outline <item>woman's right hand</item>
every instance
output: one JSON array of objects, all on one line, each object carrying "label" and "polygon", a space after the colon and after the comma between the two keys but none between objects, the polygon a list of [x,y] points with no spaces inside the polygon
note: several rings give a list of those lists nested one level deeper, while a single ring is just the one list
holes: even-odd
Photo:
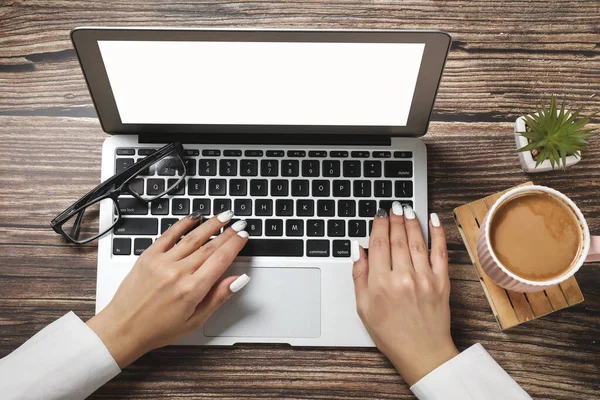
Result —
[{"label": "woman's right hand", "polygon": [[368,258],[364,249],[359,248],[358,260],[354,263],[353,274],[358,313],[376,345],[390,360],[403,378],[411,386],[430,372],[459,353],[450,335],[450,322],[448,261],[445,234],[437,216],[433,214],[429,225],[432,241],[431,258],[413,209],[409,205],[404,208],[395,201],[390,215],[384,210],[379,210],[374,221],[369,243]]}]

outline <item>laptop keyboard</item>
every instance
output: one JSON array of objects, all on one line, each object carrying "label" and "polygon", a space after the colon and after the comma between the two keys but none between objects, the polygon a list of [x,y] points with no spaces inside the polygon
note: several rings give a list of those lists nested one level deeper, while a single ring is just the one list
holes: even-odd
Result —
[{"label": "laptop keyboard", "polygon": [[[413,206],[413,154],[408,151],[326,150],[286,150],[185,149],[187,181],[177,187],[166,196],[150,203],[140,201],[129,195],[121,195],[118,201],[122,217],[113,231],[113,255],[139,255],[152,244],[153,240],[181,218],[198,209],[205,215],[211,216],[230,209],[234,211],[235,216],[231,223],[243,218],[247,221],[248,243],[241,252],[240,256],[350,257],[350,243],[352,239],[368,237],[377,208],[390,209],[394,200]],[[177,181],[177,171],[167,169],[159,171],[148,171],[144,178],[135,183],[148,194],[162,193],[170,180]],[[121,172],[156,149],[118,148],[116,152],[116,174]]]}]

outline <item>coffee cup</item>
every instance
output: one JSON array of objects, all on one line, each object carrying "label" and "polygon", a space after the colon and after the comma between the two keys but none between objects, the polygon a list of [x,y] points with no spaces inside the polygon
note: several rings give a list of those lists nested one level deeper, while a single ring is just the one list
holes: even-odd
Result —
[{"label": "coffee cup", "polygon": [[[508,191],[497,200],[489,210],[480,227],[477,244],[478,258],[482,268],[488,276],[500,286],[508,290],[520,292],[532,292],[544,290],[563,282],[573,276],[585,262],[600,261],[600,236],[590,236],[588,226],[582,213],[572,200],[563,194],[555,190],[544,186],[533,185],[519,187]],[[567,211],[572,218],[573,224],[566,224],[565,230],[570,232],[568,239],[577,245],[573,249],[574,255],[571,262],[564,265],[564,269],[554,276],[541,279],[532,279],[516,272],[519,268],[509,268],[509,263],[504,256],[504,265],[500,260],[500,251],[496,251],[493,246],[493,235],[498,235],[493,230],[505,221],[505,217],[509,211],[504,210],[511,201],[529,196],[528,202],[536,202],[536,197],[531,195],[538,195],[539,200],[546,195],[555,201]],[[510,243],[514,243],[519,235],[515,235]],[[530,203],[528,210],[535,210]],[[559,230],[561,227],[550,225]],[[539,213],[535,220],[539,222]],[[546,232],[540,232],[542,237]],[[513,214],[513,221],[517,214]],[[557,221],[551,221],[552,225]],[[565,222],[564,218],[559,221]],[[549,250],[557,250],[553,248]]]}]

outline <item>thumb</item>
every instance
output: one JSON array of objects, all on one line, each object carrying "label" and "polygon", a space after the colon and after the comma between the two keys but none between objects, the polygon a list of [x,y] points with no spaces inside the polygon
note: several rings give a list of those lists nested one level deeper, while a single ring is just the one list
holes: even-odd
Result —
[{"label": "thumb", "polygon": [[250,280],[249,276],[245,274],[238,276],[233,276],[225,278],[213,286],[203,300],[199,303],[191,317],[188,319],[187,324],[191,329],[195,329],[203,325],[210,316],[215,311],[232,296],[234,292],[241,290]]},{"label": "thumb", "polygon": [[363,292],[367,290],[368,276],[368,261],[365,250],[360,246],[359,246],[357,241],[353,241],[352,246],[352,258],[354,262],[352,274],[353,276],[355,291],[355,296],[357,301]]}]

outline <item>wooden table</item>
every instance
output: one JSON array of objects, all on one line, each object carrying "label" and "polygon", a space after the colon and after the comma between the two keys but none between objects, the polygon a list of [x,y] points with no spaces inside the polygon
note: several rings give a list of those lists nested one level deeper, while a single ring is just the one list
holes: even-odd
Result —
[{"label": "wooden table", "polygon": [[[532,111],[539,99],[555,94],[569,104],[593,112],[600,111],[600,3],[596,0],[548,1],[348,1],[238,2],[138,0],[134,2],[94,1],[2,1],[0,12],[0,355],[2,358],[50,322],[73,309],[83,320],[93,316],[96,266],[96,245],[77,247],[67,245],[48,227],[51,218],[99,182],[101,143],[107,136],[101,131],[68,36],[69,30],[77,26],[119,26],[442,29],[451,33],[454,39],[429,132],[424,140],[429,144],[429,209],[439,213],[449,235],[452,286],[453,336],[461,349],[480,341],[491,354],[535,399],[591,399],[600,396],[599,352],[600,326],[600,264],[588,265],[577,274],[586,302],[503,333],[498,328],[453,221],[451,210],[462,204],[529,180],[555,188],[572,197],[587,217],[591,231],[600,235],[600,140],[596,137],[581,163],[567,170],[529,176],[519,169],[511,126],[517,116]],[[259,345],[230,348],[164,348],[145,356],[97,392],[93,398],[249,398],[413,398],[386,358],[374,349],[319,349]]]}]

